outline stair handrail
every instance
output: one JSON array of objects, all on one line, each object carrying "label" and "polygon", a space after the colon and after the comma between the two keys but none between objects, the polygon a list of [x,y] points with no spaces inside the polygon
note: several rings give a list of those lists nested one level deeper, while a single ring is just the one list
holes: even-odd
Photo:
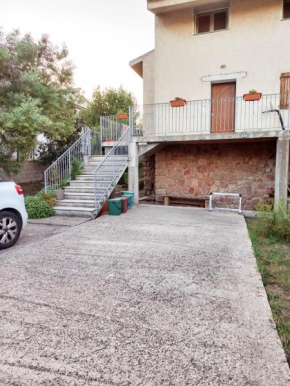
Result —
[{"label": "stair handrail", "polygon": [[83,133],[78,140],[73,143],[65,152],[44,171],[44,180],[45,192],[56,190],[63,188],[71,179],[72,169],[72,165],[73,159],[76,159],[83,164],[87,161],[85,157],[91,155],[91,129],[87,127],[83,127]]},{"label": "stair handrail", "polygon": [[[130,127],[126,126],[127,128],[119,139],[101,162],[95,169],[93,173],[94,188],[95,204],[95,208],[97,212],[100,209],[99,204],[104,198],[108,192],[110,187],[112,186],[112,182],[114,182],[122,169],[123,169],[127,162],[129,157],[129,143],[131,138],[130,131]],[[109,166],[113,165],[113,174],[112,178],[108,183],[107,187],[104,191],[101,197],[97,199],[97,191],[96,193],[97,185],[97,174],[102,167],[106,167],[107,162]],[[123,163],[119,167],[118,169],[115,169],[115,156],[123,155],[124,157]],[[127,154],[117,154],[116,155],[116,150],[119,147],[127,148]],[[119,145],[122,144],[122,146]]]}]

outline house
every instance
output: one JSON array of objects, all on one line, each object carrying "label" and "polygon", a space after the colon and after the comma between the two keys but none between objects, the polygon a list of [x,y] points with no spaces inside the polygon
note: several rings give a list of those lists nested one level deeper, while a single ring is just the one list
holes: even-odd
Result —
[{"label": "house", "polygon": [[[134,113],[136,154],[144,157],[146,194],[154,194],[157,201],[162,201],[165,196],[173,196],[193,198],[205,197],[212,192],[238,193],[243,195],[243,209],[253,209],[257,203],[275,195],[276,204],[286,195],[289,181],[289,134],[290,118],[289,105],[290,81],[290,0],[147,0],[148,11],[155,13],[155,49],[130,62],[132,69],[143,78],[144,90],[144,105],[139,107]],[[136,179],[130,184],[138,194]],[[170,100],[174,104],[176,97],[179,107],[171,107]],[[132,165],[131,173],[135,172]]]}]

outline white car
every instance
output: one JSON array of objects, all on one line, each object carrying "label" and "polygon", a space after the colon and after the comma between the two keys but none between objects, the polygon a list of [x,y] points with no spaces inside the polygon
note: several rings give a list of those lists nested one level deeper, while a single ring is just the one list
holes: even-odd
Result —
[{"label": "white car", "polygon": [[0,250],[8,248],[14,245],[17,241],[20,235],[22,229],[27,223],[28,216],[25,208],[23,192],[21,186],[17,185],[7,176],[0,170]]}]

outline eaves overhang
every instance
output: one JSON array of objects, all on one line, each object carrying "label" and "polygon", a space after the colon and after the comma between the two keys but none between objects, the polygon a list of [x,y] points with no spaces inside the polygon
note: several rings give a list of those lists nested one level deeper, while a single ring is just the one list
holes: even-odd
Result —
[{"label": "eaves overhang", "polygon": [[145,58],[151,54],[151,53],[155,51],[153,50],[150,51],[129,62],[130,67],[142,78],[143,78],[143,62]]}]

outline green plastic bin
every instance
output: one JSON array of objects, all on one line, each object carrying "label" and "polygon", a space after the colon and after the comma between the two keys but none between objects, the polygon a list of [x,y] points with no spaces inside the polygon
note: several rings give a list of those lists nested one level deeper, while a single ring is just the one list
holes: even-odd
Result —
[{"label": "green plastic bin", "polygon": [[109,215],[116,216],[117,216],[121,215],[122,207],[122,199],[120,198],[116,198],[114,199],[109,199]]},{"label": "green plastic bin", "polygon": [[129,198],[128,201],[128,208],[131,209],[133,207],[134,203],[134,192],[130,191],[123,191],[122,194],[124,196],[132,197],[132,202],[130,206],[129,203]]}]

